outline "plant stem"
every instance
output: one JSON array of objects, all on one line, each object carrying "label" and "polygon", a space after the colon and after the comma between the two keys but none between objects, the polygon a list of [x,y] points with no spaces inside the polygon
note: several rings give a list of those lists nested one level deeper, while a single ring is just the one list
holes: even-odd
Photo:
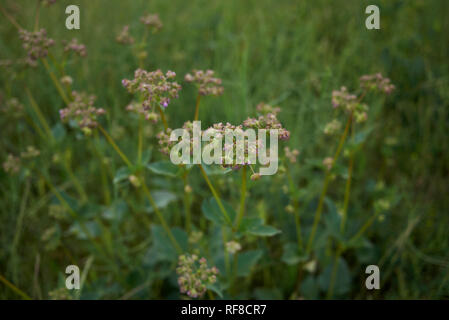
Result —
[{"label": "plant stem", "polygon": [[239,230],[240,224],[244,215],[245,209],[245,205],[247,186],[246,188],[247,182],[246,184],[247,178],[247,172],[246,166],[243,166],[242,171],[241,189],[240,206],[235,225],[235,230]]},{"label": "plant stem", "polygon": [[142,158],[143,140],[143,125],[142,123],[143,121],[141,116],[139,116],[139,122],[138,127],[139,125],[138,132],[138,152],[137,157],[139,166],[141,163]]},{"label": "plant stem", "polygon": [[194,121],[197,121],[199,116],[199,108],[201,96],[198,92],[198,94],[196,100],[196,105],[195,110]]},{"label": "plant stem", "polygon": [[49,75],[55,86],[61,97],[66,104],[69,104],[69,100],[66,95],[63,88],[61,86],[58,79],[56,78],[55,74],[51,71],[50,67],[46,58],[43,58],[41,59],[43,63],[45,68],[49,74]]},{"label": "plant stem", "polygon": [[296,193],[296,187],[293,181],[289,165],[287,163],[286,165],[286,171],[289,184],[290,191],[293,201],[294,212],[295,226],[297,238],[298,245],[298,249],[301,250],[303,249],[302,235],[301,231],[301,227],[299,211],[299,206]]},{"label": "plant stem", "polygon": [[337,160],[345,141],[347,135],[349,130],[350,125],[352,121],[352,112],[347,121],[345,129],[340,139],[338,147],[332,160],[332,165],[331,169],[328,169],[326,173],[322,191],[319,201],[318,206],[316,210],[313,224],[311,233],[309,237],[306,249],[306,254],[309,254],[312,248],[313,243],[315,235],[321,216],[324,200],[327,190],[330,179],[331,174],[331,170]]},{"label": "plant stem", "polygon": [[187,178],[188,174],[188,171],[185,171],[184,175],[183,173],[184,191],[184,205],[186,218],[185,219],[185,225],[187,233],[190,233],[191,227],[191,218],[190,201],[190,197],[189,193],[186,192],[186,187],[188,186],[188,182]]},{"label": "plant stem", "polygon": [[179,244],[173,235],[165,219],[162,214],[159,210],[147,186],[146,185],[145,181],[143,181],[142,185],[144,192],[145,193],[161,223],[161,224],[168,236],[173,245],[178,253],[178,254],[182,254],[183,251]]},{"label": "plant stem", "polygon": [[165,114],[161,107],[158,104],[157,106],[158,110],[161,117],[161,119],[163,123],[165,131],[167,131],[168,127],[168,124],[166,119]]},{"label": "plant stem", "polygon": [[43,126],[46,133],[51,140],[53,140],[53,136],[50,128],[38,105],[37,104],[30,91],[28,88],[25,88],[25,90],[27,94],[30,101],[30,103],[40,122],[42,126]]},{"label": "plant stem", "polygon": [[126,156],[121,150],[111,137],[101,125],[98,126],[99,129],[103,134],[107,140],[108,142],[114,149],[121,158],[127,165],[128,167],[132,167],[132,164]]},{"label": "plant stem", "polygon": [[40,12],[41,5],[41,1],[37,1],[37,5],[36,10],[35,18],[34,31],[38,31],[39,22]]},{"label": "plant stem", "polygon": [[12,290],[19,295],[25,300],[31,300],[30,296],[28,296],[28,295],[13,284],[10,282],[0,274],[0,281],[3,283]]},{"label": "plant stem", "polygon": [[212,193],[222,213],[225,219],[229,225],[232,225],[232,222],[227,212],[224,207],[218,194],[213,186],[210,181],[202,165],[200,163],[199,165],[200,169],[202,174]]},{"label": "plant stem", "polygon": [[19,30],[23,29],[15,20],[14,18],[10,16],[2,6],[0,6],[0,10],[3,14],[10,22],[12,24]]}]

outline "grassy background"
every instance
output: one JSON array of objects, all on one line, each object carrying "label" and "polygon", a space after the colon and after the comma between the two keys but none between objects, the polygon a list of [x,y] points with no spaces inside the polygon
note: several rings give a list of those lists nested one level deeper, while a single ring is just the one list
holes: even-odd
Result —
[{"label": "grassy background", "polygon": [[[144,32],[138,18],[145,12],[159,13],[164,26],[161,32],[149,38],[145,69],[176,70],[179,79],[191,69],[213,69],[224,81],[225,93],[222,97],[203,99],[199,118],[207,125],[218,122],[239,123],[254,113],[256,104],[263,101],[282,106],[281,121],[292,132],[288,145],[301,151],[299,164],[293,168],[294,179],[312,201],[302,208],[306,231],[313,216],[313,198],[319,196],[323,173],[309,168],[310,162],[319,161],[334,151],[335,142],[323,137],[322,129],[334,116],[330,102],[331,92],[341,86],[356,87],[359,76],[379,71],[391,78],[398,90],[388,99],[374,99],[371,105],[370,122],[374,131],[357,157],[349,215],[356,225],[368,219],[377,190],[374,186],[383,184],[382,196],[391,199],[393,206],[391,211],[369,231],[369,258],[364,261],[357,252],[344,257],[350,262],[351,286],[341,297],[348,298],[447,298],[449,273],[448,193],[449,161],[448,125],[449,79],[448,2],[444,0],[384,1],[266,1],[199,1],[131,1],[79,1],[81,16],[81,30],[66,31],[64,9],[71,1],[59,1],[56,5],[41,10],[41,24],[56,41],[76,37],[88,47],[88,57],[82,60],[76,58],[68,64],[67,71],[74,79],[73,88],[97,95],[97,105],[108,110],[105,127],[109,128],[127,155],[136,154],[137,124],[123,111],[130,98],[120,84],[121,79],[131,77],[138,64],[130,48],[115,43],[115,37],[123,25],[129,24],[133,35],[138,40]],[[60,224],[61,236],[55,248],[48,248],[41,235],[56,222],[48,213],[54,197],[38,176],[14,178],[1,171],[0,179],[0,273],[31,296],[46,298],[48,292],[63,285],[63,270],[71,260],[83,265],[92,252],[90,245],[69,231],[73,226],[66,222]],[[110,222],[109,236],[119,261],[115,267],[96,258],[87,283],[86,298],[117,298],[147,280],[152,286],[134,298],[176,298],[170,277],[163,275],[163,267],[145,263],[148,253],[144,244],[151,243],[148,230],[143,230],[131,209],[123,220]],[[9,153],[18,153],[28,145],[34,145],[42,151],[40,166],[49,170],[54,183],[76,199],[76,189],[68,181],[67,173],[51,162],[55,154],[63,155],[67,149],[71,154],[71,166],[86,190],[93,207],[101,203],[100,179],[98,163],[87,140],[66,128],[57,148],[33,134],[25,122],[13,121],[1,115],[1,160]],[[295,235],[290,218],[283,212],[288,200],[280,189],[286,179],[279,177],[252,186],[248,207],[267,212],[283,232],[280,239],[270,240],[272,259],[264,258],[261,269],[245,279],[246,287],[241,297],[288,298],[294,289],[295,267],[271,263],[282,251],[282,244],[294,240]],[[29,109],[29,102],[24,91],[24,82],[31,89],[50,126],[60,131],[58,111],[63,104],[41,64],[37,69],[13,77],[5,71],[0,74],[1,91],[18,98]],[[193,115],[195,94],[193,87],[183,83],[182,95],[167,111],[171,127],[176,128]],[[25,56],[15,28],[2,16],[0,20],[0,59],[14,59]],[[32,29],[36,5],[31,1],[1,1],[3,5],[25,29]],[[363,288],[364,264],[381,264],[382,290],[373,295]],[[369,4],[378,4],[381,11],[381,30],[366,31],[364,9]],[[201,179],[192,177],[195,194],[194,210],[199,225],[201,200],[209,192]],[[169,189],[179,195],[183,187],[175,181],[154,177],[150,181],[153,189]],[[181,202],[175,200],[166,210],[174,225],[182,225]],[[216,179],[226,199],[238,200],[238,191],[227,187],[230,178]],[[97,146],[110,158],[112,172],[120,167],[120,162],[101,139]],[[328,197],[342,203],[344,183],[334,183]],[[0,284],[0,298],[18,298],[9,288]],[[113,199],[134,197],[113,188]],[[156,130],[148,127],[148,141],[153,141]],[[97,209],[85,209],[86,218]],[[155,149],[152,158],[162,158]],[[323,297],[312,292],[309,297]]]}]

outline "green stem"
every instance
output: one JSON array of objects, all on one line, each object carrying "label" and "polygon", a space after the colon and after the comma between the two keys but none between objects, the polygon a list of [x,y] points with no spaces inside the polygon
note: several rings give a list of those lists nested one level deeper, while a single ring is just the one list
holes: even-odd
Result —
[{"label": "green stem", "polygon": [[212,193],[223,215],[225,219],[229,225],[232,225],[232,222],[227,212],[224,207],[218,194],[213,186],[210,181],[202,165],[200,163],[199,165],[200,169],[202,174]]},{"label": "green stem", "polygon": [[165,131],[167,131],[168,127],[168,124],[166,119],[165,114],[161,107],[162,106],[157,105],[158,110],[161,117],[161,119],[163,123]]},{"label": "green stem", "polygon": [[54,73],[52,72],[50,67],[46,58],[43,58],[41,59],[43,63],[45,68],[49,74],[49,75],[55,86],[60,95],[64,102],[68,105],[69,103],[70,102],[65,93],[64,90],[60,84]]},{"label": "green stem", "polygon": [[31,297],[10,282],[0,274],[0,282],[4,283],[4,284],[12,290],[19,295],[25,300],[32,300]]},{"label": "green stem", "polygon": [[246,166],[243,166],[242,171],[241,190],[240,204],[239,211],[237,217],[235,229],[238,230],[240,226],[245,210],[245,205],[247,186],[246,187],[247,183],[246,184],[247,178],[247,172]]},{"label": "green stem", "polygon": [[99,129],[103,134],[108,142],[114,149],[121,158],[126,164],[128,167],[132,167],[132,164],[126,156],[121,150],[111,137],[100,124],[98,127]]},{"label": "green stem", "polygon": [[25,88],[25,90],[27,94],[30,101],[30,103],[40,122],[49,138],[53,140],[53,136],[50,127],[47,122],[40,109],[30,91],[28,88]]},{"label": "green stem", "polygon": [[139,118],[138,141],[138,152],[137,157],[139,166],[141,163],[142,158],[143,140],[143,126],[142,122],[143,122],[141,115]]},{"label": "green stem", "polygon": [[296,193],[296,187],[293,181],[289,165],[287,164],[286,163],[286,168],[287,176],[289,184],[290,192],[293,200],[294,212],[295,225],[297,238],[298,245],[298,249],[301,250],[303,249],[302,235],[301,230],[301,225],[299,211],[299,206]]},{"label": "green stem", "polygon": [[198,94],[196,100],[196,105],[195,110],[194,121],[197,121],[199,116],[199,108],[201,96],[198,92]]},{"label": "green stem", "polygon": [[24,29],[15,21],[13,17],[10,16],[2,6],[0,6],[0,10],[3,14],[10,22],[12,24],[19,30],[20,30]]},{"label": "green stem", "polygon": [[187,233],[190,233],[191,229],[191,217],[190,202],[190,198],[189,193],[186,192],[186,188],[188,185],[188,181],[187,179],[188,173],[187,169],[183,175],[184,187],[184,205],[186,218],[185,219],[185,225]]},{"label": "green stem", "polygon": [[318,206],[316,210],[313,224],[311,233],[309,237],[306,249],[306,253],[309,254],[312,248],[313,243],[317,228],[320,220],[325,197],[330,179],[331,174],[331,170],[337,160],[345,141],[347,135],[349,130],[350,125],[352,121],[352,112],[349,117],[343,134],[340,139],[339,144],[336,151],[332,161],[331,169],[328,169],[326,173],[322,191],[319,201]]},{"label": "green stem", "polygon": [[161,223],[161,224],[168,236],[173,245],[178,253],[178,254],[182,254],[183,251],[179,244],[173,235],[165,219],[162,214],[159,210],[145,182],[143,181],[142,185],[144,192],[145,193]]}]

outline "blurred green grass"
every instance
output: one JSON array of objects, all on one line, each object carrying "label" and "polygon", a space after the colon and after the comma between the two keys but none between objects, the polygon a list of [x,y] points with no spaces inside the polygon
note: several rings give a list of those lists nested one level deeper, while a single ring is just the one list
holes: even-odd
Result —
[{"label": "blurred green grass", "polygon": [[[270,1],[266,0],[230,1],[132,1],[80,0],[81,30],[66,31],[64,9],[72,1],[61,1],[41,12],[41,24],[55,40],[77,38],[88,47],[88,57],[68,66],[68,73],[74,77],[74,89],[85,90],[98,96],[97,105],[108,110],[107,122],[110,128],[123,128],[120,144],[128,154],[133,154],[137,137],[136,124],[124,115],[124,108],[130,99],[119,81],[124,78],[130,78],[137,64],[130,49],[115,43],[115,37],[123,25],[129,24],[137,40],[142,34],[139,18],[143,13],[159,13],[164,26],[161,32],[150,37],[145,69],[176,70],[179,79],[191,69],[212,69],[224,80],[225,94],[219,98],[207,98],[202,101],[200,117],[206,125],[219,122],[239,123],[255,112],[255,106],[261,101],[280,105],[283,110],[280,117],[285,127],[291,131],[290,145],[301,150],[301,160],[327,156],[333,147],[321,135],[323,127],[333,116],[330,100],[331,92],[343,85],[354,88],[360,75],[379,71],[391,78],[398,89],[383,107],[381,99],[371,106],[376,120],[376,127],[356,166],[352,215],[362,218],[368,205],[367,193],[374,182],[382,181],[400,197],[400,203],[383,223],[375,226],[373,242],[387,266],[387,280],[379,295],[384,298],[448,298],[449,235],[447,231],[449,209],[448,202],[449,152],[448,133],[449,75],[448,2],[443,0],[387,1]],[[55,287],[55,270],[59,256],[44,254],[40,238],[43,230],[51,224],[37,197],[30,199],[15,257],[11,257],[11,245],[17,231],[17,213],[20,209],[23,187],[1,172],[0,229],[0,273],[9,275],[20,288],[33,288],[33,267],[38,252],[42,258],[40,274],[45,290]],[[62,103],[43,69],[39,66],[27,84],[38,100],[48,122],[54,125],[59,121],[58,111]],[[85,140],[72,138],[66,147],[72,150],[74,170],[89,192],[96,195],[95,165],[84,147]],[[1,143],[3,154],[23,149],[30,144],[46,144],[35,137],[27,136],[25,127],[1,120],[2,126]],[[171,104],[167,112],[172,127],[178,127],[193,115],[195,94],[193,86],[184,85],[180,99]],[[2,16],[0,23],[0,59],[24,57],[16,29]],[[31,29],[34,22],[35,5],[30,1],[6,1],[4,5],[24,28]],[[377,4],[381,9],[381,29],[377,31],[366,30],[364,8],[369,4]],[[256,199],[263,199],[267,192],[273,195],[272,201],[265,204],[269,213],[283,209],[285,200],[274,190],[255,188]],[[1,74],[1,89],[25,100],[24,89]],[[14,297],[7,288],[0,286],[0,298]],[[294,169],[294,178],[301,182],[301,166]],[[363,293],[355,291],[351,297],[362,297]],[[64,181],[63,172],[52,172],[58,176]],[[334,194],[340,194],[342,190],[330,190]],[[231,190],[229,196],[237,194]]]}]

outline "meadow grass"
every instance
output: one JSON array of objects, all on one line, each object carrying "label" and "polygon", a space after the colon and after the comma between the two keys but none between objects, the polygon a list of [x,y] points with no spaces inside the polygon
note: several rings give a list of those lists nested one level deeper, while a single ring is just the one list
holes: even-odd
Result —
[{"label": "meadow grass", "polygon": [[[138,18],[145,13],[158,13],[164,25],[161,31],[148,37],[144,70],[175,70],[183,87],[180,97],[167,107],[166,116],[171,128],[177,128],[194,117],[196,93],[195,87],[182,81],[183,75],[194,69],[212,69],[223,81],[224,93],[221,97],[202,97],[199,115],[205,126],[220,122],[240,123],[256,112],[255,107],[260,101],[281,106],[280,121],[291,132],[290,139],[285,145],[300,151],[297,164],[287,166],[289,172],[257,181],[248,181],[249,195],[245,202],[240,196],[241,177],[239,173],[210,177],[221,198],[239,208],[238,203],[246,204],[246,214],[259,217],[283,232],[271,238],[248,237],[243,245],[251,251],[240,259],[225,263],[221,231],[202,216],[202,202],[212,195],[198,167],[187,177],[194,193],[183,200],[183,181],[147,172],[142,173],[164,217],[178,242],[185,225],[185,204],[189,203],[192,225],[205,233],[198,247],[227,276],[226,263],[233,273],[217,291],[229,298],[323,298],[327,297],[337,243],[334,229],[347,200],[347,234],[355,235],[365,223],[370,222],[359,243],[350,250],[342,252],[332,297],[349,298],[447,298],[449,286],[448,185],[449,167],[448,120],[449,54],[447,1],[323,1],[236,1],[156,1],[80,0],[81,30],[70,31],[65,28],[65,0],[40,11],[40,24],[57,43],[55,52],[61,52],[60,40],[76,37],[87,46],[88,57],[69,59],[65,72],[73,77],[73,89],[97,95],[96,105],[108,111],[101,123],[131,162],[143,156],[153,162],[165,159],[157,150],[155,135],[162,128],[146,124],[143,130],[143,154],[139,154],[139,123],[124,110],[132,98],[121,85],[121,80],[131,78],[138,65],[133,49],[116,43],[115,38],[123,25],[129,25],[136,40],[142,38],[144,29]],[[78,264],[82,270],[89,266],[80,298],[179,298],[172,250],[165,250],[164,233],[145,191],[122,185],[117,173],[125,164],[100,132],[87,138],[70,126],[61,124],[58,111],[65,105],[42,63],[36,69],[14,74],[2,71],[0,75],[0,91],[7,97],[17,97],[25,107],[27,121],[0,115],[2,163],[9,153],[18,154],[31,144],[41,151],[39,161],[16,177],[0,171],[0,276],[0,298],[49,298],[49,293],[64,286],[65,265]],[[339,139],[323,136],[323,127],[336,116],[331,104],[332,91],[344,85],[355,90],[360,75],[383,72],[397,87],[390,97],[369,95],[369,121],[363,128],[369,135],[355,154],[350,194],[345,201],[348,158],[342,154],[341,171],[330,183],[324,203],[323,216],[317,228],[312,256],[301,262],[301,256],[287,254],[298,238],[297,218],[284,209],[291,203],[300,214],[304,247],[311,232],[325,173],[317,164],[334,153]],[[16,28],[2,15],[0,22],[0,60],[25,57]],[[6,1],[0,5],[24,28],[32,31],[35,21],[36,6],[30,1]],[[367,291],[363,286],[367,264],[378,264],[381,269],[381,291]],[[366,5],[374,3],[381,7],[381,29],[368,31],[364,26]],[[389,207],[370,221],[379,199],[388,201]],[[298,274],[298,266],[311,265],[316,264],[316,269]],[[61,211],[64,218],[56,219],[52,210]],[[59,73],[51,59],[49,70]],[[290,186],[290,193],[283,192],[283,186]]]}]

